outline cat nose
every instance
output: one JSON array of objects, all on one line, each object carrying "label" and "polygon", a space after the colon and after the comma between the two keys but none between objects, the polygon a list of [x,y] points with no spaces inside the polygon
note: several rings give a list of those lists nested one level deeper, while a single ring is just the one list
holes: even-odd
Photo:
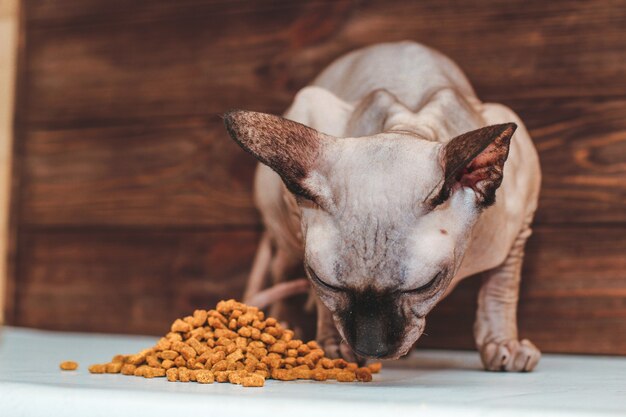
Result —
[{"label": "cat nose", "polygon": [[398,304],[393,292],[377,292],[370,289],[351,292],[348,307],[340,313],[340,318],[343,324],[344,334],[349,345],[358,355],[371,358],[384,358],[394,356],[404,337],[406,328],[406,318],[397,308]]},{"label": "cat nose", "polygon": [[356,320],[354,331],[354,338],[352,346],[354,350],[358,355],[373,358],[380,358],[388,356],[392,353],[389,341],[389,336],[387,327],[383,321],[378,318],[372,317],[361,317]]}]

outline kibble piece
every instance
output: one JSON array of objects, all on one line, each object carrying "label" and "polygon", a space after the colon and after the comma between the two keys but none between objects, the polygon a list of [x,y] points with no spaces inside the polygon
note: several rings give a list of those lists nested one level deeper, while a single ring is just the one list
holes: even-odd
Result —
[{"label": "kibble piece", "polygon": [[190,346],[186,346],[181,349],[181,354],[185,360],[189,360],[191,358],[195,358],[197,355],[196,351],[191,347]]},{"label": "kibble piece", "polygon": [[190,332],[188,334],[190,338],[193,338],[198,340],[202,340],[202,337],[203,339],[205,333],[205,329],[203,327],[199,327],[194,329]]},{"label": "kibble piece", "polygon": [[348,365],[346,361],[344,359],[338,358],[340,359],[335,359],[333,362],[333,366],[336,368],[342,369],[346,367]]},{"label": "kibble piece", "polygon": [[223,314],[227,314],[238,308],[239,308],[239,303],[235,301],[237,300],[232,299],[226,300],[218,302],[216,309],[219,312]]},{"label": "kibble piece", "polygon": [[194,358],[190,358],[190,359],[186,361],[186,364],[187,368],[191,369],[194,368],[197,363],[197,360]]},{"label": "kibble piece", "polygon": [[129,363],[125,364],[124,364],[121,369],[121,373],[124,375],[134,375],[134,371],[136,370],[136,366],[131,364],[127,364]]},{"label": "kibble piece", "polygon": [[208,314],[209,313],[205,310],[195,310],[193,314],[192,325],[195,327],[199,327],[204,326],[207,320]]},{"label": "kibble piece", "polygon": [[290,349],[297,349],[302,345],[302,341],[295,339],[291,340],[287,343],[287,348]]},{"label": "kibble piece", "polygon": [[209,312],[209,316],[214,318],[221,322],[221,323],[226,324],[228,321],[228,319],[221,313],[218,311],[212,310]]},{"label": "kibble piece", "polygon": [[298,379],[311,379],[311,370],[305,365],[304,365],[293,368],[291,371],[294,376]]},{"label": "kibble piece", "polygon": [[280,339],[286,342],[290,342],[293,338],[294,336],[294,332],[290,330],[285,330],[282,335]]},{"label": "kibble piece", "polygon": [[136,368],[134,372],[134,376],[144,376],[146,372],[149,367],[146,365],[141,365]]},{"label": "kibble piece", "polygon": [[237,337],[237,333],[235,331],[228,329],[216,329],[214,333],[216,338],[219,339],[223,337],[227,339],[233,339]]},{"label": "kibble piece", "polygon": [[207,360],[208,360],[212,357],[213,353],[209,350],[208,350],[203,353],[204,354],[199,355],[196,359],[197,362],[202,364],[206,364]]},{"label": "kibble piece", "polygon": [[293,374],[291,370],[283,369],[273,369],[271,373],[271,377],[274,379],[285,381],[289,381],[297,379],[297,377]]},{"label": "kibble piece", "polygon": [[191,378],[191,371],[185,367],[182,367],[178,368],[178,378],[180,382],[189,382]]},{"label": "kibble piece", "polygon": [[229,363],[228,361],[224,359],[219,361],[212,366],[211,371],[214,372],[226,371],[228,368]]},{"label": "kibble piece", "polygon": [[76,370],[78,367],[78,363],[74,361],[64,361],[60,363],[60,369],[66,371]]},{"label": "kibble piece", "polygon": [[276,358],[269,355],[262,358],[262,362],[268,365],[270,368],[275,369],[279,367],[281,363],[281,361],[280,357]]},{"label": "kibble piece", "polygon": [[156,356],[152,355],[146,357],[146,361],[149,366],[154,367],[159,367],[161,366],[161,362],[158,360]]},{"label": "kibble piece", "polygon": [[215,352],[211,354],[210,355],[207,359],[206,364],[207,369],[217,363],[225,359],[226,355],[225,356],[225,352],[221,351],[219,352]]},{"label": "kibble piece", "polygon": [[253,355],[259,360],[267,356],[268,351],[264,348],[250,348],[250,344],[247,349],[248,352]]},{"label": "kibble piece", "polygon": [[192,326],[188,323],[180,319],[178,319],[172,324],[171,328],[171,332],[179,332],[184,333],[189,332],[192,328]]},{"label": "kibble piece", "polygon": [[95,365],[91,365],[88,369],[89,372],[95,374],[101,374],[106,372],[106,364],[93,364]]},{"label": "kibble piece", "polygon": [[257,369],[256,367],[256,363],[252,362],[253,361],[249,361],[245,363],[245,365],[244,370],[247,372],[252,373]]},{"label": "kibble piece", "polygon": [[235,362],[240,360],[244,358],[244,356],[241,349],[236,349],[235,351],[230,354],[226,357],[226,360],[230,362]]},{"label": "kibble piece", "polygon": [[179,356],[175,358],[174,362],[175,366],[180,367],[185,367],[187,363],[184,357],[183,356]]},{"label": "kibble piece", "polygon": [[239,371],[244,369],[244,366],[242,362],[236,361],[230,361],[232,362],[228,362],[228,366],[227,370],[230,371]]},{"label": "kibble piece", "polygon": [[248,338],[252,336],[252,332],[251,328],[246,326],[247,327],[242,327],[236,332],[242,337]]},{"label": "kibble piece", "polygon": [[231,371],[217,371],[219,372],[214,372],[215,381],[221,383],[227,382],[229,379],[229,375]]},{"label": "kibble piece", "polygon": [[329,369],[325,370],[326,375],[327,379],[337,379],[337,375],[341,372],[343,372],[343,370],[338,368],[331,368],[333,369]]},{"label": "kibble piece", "polygon": [[328,358],[323,358],[319,360],[318,364],[320,364],[323,368],[328,369],[330,369],[334,367],[334,365],[333,360],[332,360]]},{"label": "kibble piece", "polygon": [[181,341],[173,341],[171,345],[171,350],[172,350],[180,354],[181,350],[186,347],[187,347],[187,344],[185,342]]},{"label": "kibble piece", "polygon": [[252,326],[254,328],[259,330],[263,330],[266,326],[266,322],[264,322],[258,319],[257,319],[253,321]]},{"label": "kibble piece", "polygon": [[117,374],[115,373],[120,373],[123,363],[121,362],[113,362],[106,364],[106,373]]},{"label": "kibble piece", "polygon": [[244,337],[237,337],[235,340],[235,344],[238,349],[245,350],[247,347],[248,343],[246,338]]},{"label": "kibble piece", "polygon": [[306,344],[302,344],[297,348],[298,354],[303,356],[309,353],[310,353],[310,349]]},{"label": "kibble piece", "polygon": [[357,380],[361,381],[362,382],[371,382],[372,380],[372,375],[370,369],[366,367],[361,367],[356,370],[355,373]]},{"label": "kibble piece", "polygon": [[207,370],[196,370],[195,373],[196,379],[198,383],[206,384],[210,384],[214,382],[214,375],[211,371]]},{"label": "kibble piece", "polygon": [[116,362],[124,363],[127,356],[119,354],[117,355],[116,355],[112,358],[111,362],[115,363]]},{"label": "kibble piece", "polygon": [[219,338],[218,338],[216,342],[216,345],[219,347],[224,347],[224,351],[228,350],[226,349],[229,345],[234,344],[234,340],[230,339],[223,336]]},{"label": "kibble piece", "polygon": [[[222,315],[223,310],[217,308],[213,310],[210,310],[208,313],[209,317],[214,317],[221,320],[221,321],[226,322],[227,320],[223,314]],[[225,313],[224,311],[224,314],[228,314],[230,313]]]},{"label": "kibble piece", "polygon": [[307,341],[307,346],[311,349],[320,349],[320,347],[316,341],[309,341],[308,343]]},{"label": "kibble piece", "polygon": [[254,320],[252,315],[247,313],[238,316],[237,319],[237,323],[238,327],[244,327],[251,323]]},{"label": "kibble piece", "polygon": [[285,352],[286,350],[286,342],[282,341],[279,341],[270,346],[269,351],[270,352],[279,353],[281,354]]},{"label": "kibble piece", "polygon": [[168,381],[173,382],[179,381],[178,380],[178,368],[171,368],[166,371],[166,376]]},{"label": "kibble piece", "polygon": [[139,353],[139,354],[132,355],[126,359],[126,363],[128,363],[134,365],[140,365],[145,362],[146,356],[143,354]]},{"label": "kibble piece", "polygon": [[208,325],[216,329],[223,329],[225,324],[215,317],[210,316],[207,320]]},{"label": "kibble piece", "polygon": [[354,382],[356,378],[356,377],[355,373],[351,371],[340,371],[342,372],[338,372],[336,376],[336,380],[339,382]]},{"label": "kibble piece", "polygon": [[265,348],[265,344],[263,342],[259,340],[254,340],[256,341],[251,341],[248,345],[248,346],[250,349],[255,348]]},{"label": "kibble piece", "polygon": [[171,341],[165,337],[164,337],[160,339],[155,346],[155,348],[161,351],[169,349],[171,346]]},{"label": "kibble piece", "polygon": [[179,333],[173,332],[169,332],[165,337],[172,342],[177,341],[182,341],[182,337]]},{"label": "kibble piece", "polygon": [[254,340],[259,340],[261,337],[261,331],[258,329],[253,327],[251,330],[251,333],[250,338]]},{"label": "kibble piece", "polygon": [[[226,339],[221,346],[224,347],[221,350],[227,354],[229,354],[233,352],[237,349],[237,345],[233,339]],[[219,341],[226,338],[221,338],[217,340]]]},{"label": "kibble piece", "polygon": [[190,338],[187,342],[189,346],[195,350],[198,355],[202,354],[208,350],[208,347],[195,338]]},{"label": "kibble piece", "polygon": [[312,349],[308,355],[310,357],[314,360],[316,361],[324,357],[324,352],[322,349],[316,348],[318,349]]},{"label": "kibble piece", "polygon": [[267,333],[263,333],[262,335],[261,333],[261,341],[270,346],[276,343],[276,338],[273,336]]},{"label": "kibble piece", "polygon": [[166,370],[161,368],[147,367],[146,367],[143,373],[143,377],[148,378],[161,377],[166,376]]},{"label": "kibble piece", "polygon": [[270,377],[270,373],[266,370],[258,370],[254,371],[254,374],[257,374],[261,376],[265,379],[271,378]]},{"label": "kibble piece", "polygon": [[371,373],[375,374],[379,372],[381,372],[380,371],[382,367],[382,363],[378,362],[374,363],[372,363],[368,365],[369,370],[370,368]]},{"label": "kibble piece", "polygon": [[311,371],[311,379],[318,381],[326,381],[328,378],[327,372],[324,370],[318,368]]},{"label": "kibble piece", "polygon": [[233,384],[241,385],[243,381],[243,378],[247,376],[249,374],[244,370],[239,370],[237,371],[231,371],[228,376],[228,381]]},{"label": "kibble piece", "polygon": [[262,375],[254,373],[251,373],[242,379],[242,385],[245,387],[260,387],[264,386],[265,379]]},{"label": "kibble piece", "polygon": [[266,327],[264,331],[265,333],[270,335],[276,338],[278,338],[282,336],[282,330],[276,327],[272,326],[273,327]]}]

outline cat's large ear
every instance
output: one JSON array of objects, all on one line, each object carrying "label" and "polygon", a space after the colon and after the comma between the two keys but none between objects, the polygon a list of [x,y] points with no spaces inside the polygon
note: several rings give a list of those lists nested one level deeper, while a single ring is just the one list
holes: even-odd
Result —
[{"label": "cat's large ear", "polygon": [[236,110],[224,115],[225,125],[230,135],[241,147],[280,175],[289,190],[295,194],[311,200],[316,201],[318,196],[315,190],[305,184],[307,177],[314,168],[324,146],[334,138],[321,133],[300,123],[294,122],[278,116],[262,113]]},{"label": "cat's large ear", "polygon": [[443,147],[440,155],[445,174],[444,184],[439,193],[433,200],[435,204],[445,201],[455,186],[468,187],[476,192],[478,206],[486,207],[495,203],[495,194],[503,179],[504,164],[508,156],[511,138],[517,127],[516,123],[506,123],[504,124],[492,125],[462,134],[454,138]]}]

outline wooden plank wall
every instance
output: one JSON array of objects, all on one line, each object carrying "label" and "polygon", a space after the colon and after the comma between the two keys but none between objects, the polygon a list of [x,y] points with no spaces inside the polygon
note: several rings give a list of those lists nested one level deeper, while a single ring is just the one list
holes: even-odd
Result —
[{"label": "wooden plank wall", "polygon": [[0,325],[4,320],[4,313],[5,293],[7,270],[6,254],[8,245],[8,225],[10,192],[11,164],[11,153],[13,133],[13,112],[17,50],[18,0],[2,0],[0,4],[0,255]]},{"label": "wooden plank wall", "polygon": [[[532,339],[546,352],[626,353],[626,0],[573,0],[397,1],[308,0],[302,1],[181,0],[177,1],[59,0],[52,2],[25,0],[23,8],[16,130],[10,296],[7,314],[12,324],[54,329],[151,333],[162,333],[172,318],[225,297],[240,296],[259,234],[259,220],[251,201],[251,189],[254,161],[227,139],[218,114],[234,107],[278,113],[287,108],[293,95],[333,59],[352,49],[377,42],[410,39],[429,44],[455,59],[467,73],[482,100],[503,102],[517,111],[528,126],[540,152],[544,177],[539,213],[527,253],[520,310],[521,335]],[[421,347],[472,348],[471,330],[479,279],[467,281],[434,311]]]}]

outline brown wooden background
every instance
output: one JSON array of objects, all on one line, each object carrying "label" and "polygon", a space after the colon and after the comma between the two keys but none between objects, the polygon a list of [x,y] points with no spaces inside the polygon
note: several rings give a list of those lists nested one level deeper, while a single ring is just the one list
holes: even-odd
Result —
[{"label": "brown wooden background", "polygon": [[[483,100],[505,102],[522,116],[539,148],[545,180],[535,230],[528,249],[520,311],[521,335],[533,339],[546,352],[626,353],[626,1],[593,0],[376,1],[104,0],[23,1],[18,86],[8,316],[11,324],[53,329],[161,334],[173,318],[222,298],[240,296],[259,235],[260,222],[250,199],[254,161],[228,140],[217,114],[236,107],[281,114],[297,91],[336,57],[357,47],[383,41],[410,39],[429,44],[454,58],[466,72]],[[471,329],[479,280],[467,281],[435,310],[420,346],[473,348]]]}]

